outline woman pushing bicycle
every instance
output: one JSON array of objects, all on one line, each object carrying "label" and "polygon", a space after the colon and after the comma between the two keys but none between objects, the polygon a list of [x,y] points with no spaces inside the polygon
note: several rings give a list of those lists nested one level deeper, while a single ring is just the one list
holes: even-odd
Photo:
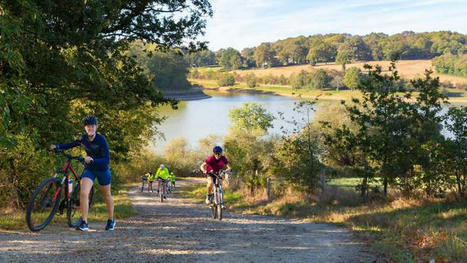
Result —
[{"label": "woman pushing bicycle", "polygon": [[[228,161],[224,155],[222,155],[222,148],[219,146],[215,146],[213,149],[213,155],[209,156],[203,163],[200,167],[201,171],[207,176],[207,195],[205,201],[207,205],[211,204],[213,194],[214,176],[212,173],[217,173],[225,166],[227,167],[227,171],[231,171],[231,168]],[[222,185],[222,181],[223,180],[219,179],[219,184]],[[220,207],[225,208],[222,202]]]},{"label": "woman pushing bicycle", "polygon": [[115,226],[115,222],[113,213],[114,209],[113,199],[111,195],[111,173],[109,167],[109,161],[110,161],[108,145],[105,137],[97,133],[98,121],[95,116],[89,115],[83,119],[83,123],[86,134],[82,135],[76,140],[69,143],[54,145],[49,146],[49,150],[63,150],[79,146],[83,147],[87,155],[85,158],[85,167],[80,184],[81,184],[80,199],[80,207],[82,216],[76,230],[87,231],[88,229],[88,216],[89,202],[88,204],[89,193],[93,185],[95,177],[97,177],[106,205],[109,217],[105,230],[114,230]]}]

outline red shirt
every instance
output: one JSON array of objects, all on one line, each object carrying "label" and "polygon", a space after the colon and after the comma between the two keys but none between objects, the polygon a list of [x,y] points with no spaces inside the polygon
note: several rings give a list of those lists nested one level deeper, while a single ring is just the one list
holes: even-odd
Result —
[{"label": "red shirt", "polygon": [[219,172],[224,166],[228,164],[228,161],[225,156],[221,155],[219,159],[217,160],[214,155],[210,155],[205,161],[207,165],[207,169],[206,167],[207,172],[211,172],[211,171],[215,173]]}]

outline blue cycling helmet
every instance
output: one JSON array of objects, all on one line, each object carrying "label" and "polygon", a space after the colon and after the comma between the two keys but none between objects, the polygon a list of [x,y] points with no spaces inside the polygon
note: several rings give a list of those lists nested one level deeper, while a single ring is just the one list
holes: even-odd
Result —
[{"label": "blue cycling helmet", "polygon": [[96,117],[92,115],[90,115],[86,116],[83,120],[83,125],[97,125],[98,123],[98,121]]},{"label": "blue cycling helmet", "polygon": [[215,146],[213,149],[213,153],[222,153],[223,149],[219,146]]}]

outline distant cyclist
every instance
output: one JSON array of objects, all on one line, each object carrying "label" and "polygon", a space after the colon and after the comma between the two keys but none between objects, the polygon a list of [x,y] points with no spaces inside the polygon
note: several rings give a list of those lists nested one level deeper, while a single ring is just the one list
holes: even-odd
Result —
[{"label": "distant cyclist", "polygon": [[[209,205],[211,202],[213,195],[214,176],[213,173],[217,173],[226,166],[228,171],[232,170],[228,161],[224,155],[222,155],[223,149],[219,146],[215,146],[213,149],[213,155],[209,156],[203,163],[200,167],[201,171],[207,175],[207,194],[205,202]],[[222,180],[220,179],[218,184],[222,184]],[[221,206],[224,208],[224,204],[222,202]]]},{"label": "distant cyclist", "polygon": [[175,189],[175,186],[176,178],[173,172],[170,172],[170,180],[172,188]]},{"label": "distant cyclist", "polygon": [[161,164],[156,173],[155,177],[158,181],[158,192],[159,190],[162,182],[163,192],[163,196],[165,200],[167,191],[166,184],[167,181],[169,176],[169,172],[167,168],[166,168],[164,164]]},{"label": "distant cyclist", "polygon": [[147,178],[148,182],[148,192],[153,192],[153,182],[155,178],[155,177],[152,171],[148,171],[150,172],[146,173]]},{"label": "distant cyclist", "polygon": [[80,208],[82,215],[77,229],[83,231],[88,231],[88,221],[87,221],[89,205],[88,200],[90,191],[96,178],[96,176],[100,185],[100,189],[106,203],[109,218],[105,230],[114,230],[115,226],[114,214],[114,208],[113,199],[111,195],[111,180],[112,176],[109,167],[109,162],[110,158],[108,145],[105,137],[97,133],[98,121],[95,116],[89,115],[83,119],[83,123],[86,134],[82,135],[76,140],[69,143],[55,145],[51,145],[48,149],[53,150],[58,149],[63,150],[79,146],[83,147],[87,155],[85,158],[85,168],[82,174],[82,178],[80,183],[81,187],[80,198]]}]

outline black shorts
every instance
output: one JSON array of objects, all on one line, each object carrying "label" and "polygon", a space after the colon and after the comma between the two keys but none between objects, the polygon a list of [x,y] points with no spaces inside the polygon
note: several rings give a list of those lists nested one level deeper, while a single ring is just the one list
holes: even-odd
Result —
[{"label": "black shorts", "polygon": [[206,175],[206,179],[207,178],[211,177],[213,179],[213,183],[216,183],[217,178],[218,178],[215,174],[211,173],[207,173]]}]

